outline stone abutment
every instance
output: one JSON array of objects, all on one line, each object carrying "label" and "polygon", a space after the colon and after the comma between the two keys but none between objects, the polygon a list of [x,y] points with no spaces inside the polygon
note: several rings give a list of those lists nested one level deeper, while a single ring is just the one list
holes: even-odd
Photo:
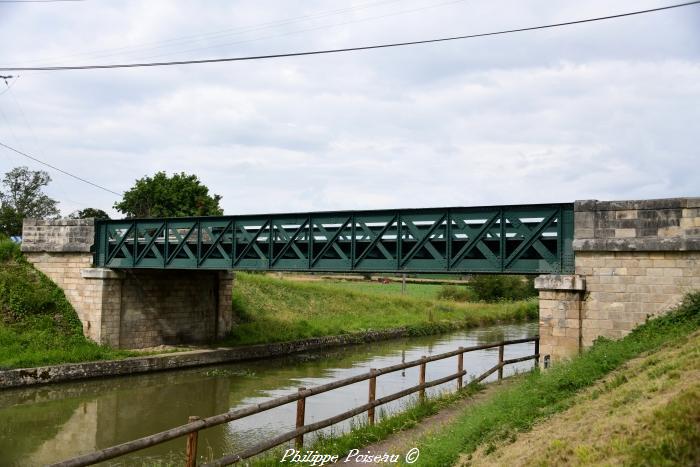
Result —
[{"label": "stone abutment", "polygon": [[670,199],[630,201],[604,201],[588,200],[575,202],[575,228],[574,232],[575,276],[538,276],[535,284],[540,296],[540,318],[541,354],[551,356],[554,360],[574,356],[598,337],[621,338],[647,319],[665,313],[677,305],[686,293],[700,289],[700,198],[676,198]]},{"label": "stone abutment", "polygon": [[233,284],[233,273],[226,271],[176,270],[116,270],[92,267],[92,255],[90,249],[94,241],[94,228],[92,219],[79,219],[38,220],[28,219],[24,222],[22,249],[28,261],[62,288],[67,298],[76,311],[83,326],[84,334],[96,342],[118,348],[132,349],[174,344],[205,343],[224,336],[230,330],[232,323],[231,295]]}]

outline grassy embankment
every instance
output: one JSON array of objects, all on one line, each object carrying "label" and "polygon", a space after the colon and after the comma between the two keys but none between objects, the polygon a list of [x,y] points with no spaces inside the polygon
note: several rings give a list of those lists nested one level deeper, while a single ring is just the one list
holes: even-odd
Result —
[{"label": "grassy embankment", "polygon": [[[502,321],[514,321],[537,318],[537,301],[494,304],[470,304],[436,300],[436,286],[410,285],[409,296],[401,297],[398,290],[381,284],[358,284],[360,290],[346,290],[345,285],[336,282],[304,283],[240,273],[234,291],[233,307],[238,323],[229,337],[216,345],[240,345],[284,341],[329,335],[402,327],[407,327],[412,334],[425,334]],[[8,240],[0,240],[0,368],[32,367],[52,364],[121,358],[138,354],[97,345],[82,336],[80,321],[60,288],[25,260],[16,245]]]},{"label": "grassy embankment", "polygon": [[[538,423],[549,424],[551,416],[602,395],[611,390],[625,385],[623,390],[616,391],[619,397],[610,396],[610,405],[600,404],[607,411],[592,411],[587,414],[589,422],[601,421],[610,431],[597,432],[585,423],[571,430],[566,440],[559,442],[555,439],[540,440],[548,449],[545,453],[528,447],[534,465],[560,465],[567,462],[586,464],[606,461],[605,453],[610,452],[619,457],[621,464],[640,465],[684,465],[684,460],[693,459],[689,466],[700,460],[700,433],[696,425],[700,415],[698,369],[700,354],[700,292],[687,297],[683,305],[675,312],[642,325],[626,337],[618,341],[600,340],[588,351],[568,363],[558,365],[548,372],[535,372],[481,404],[468,408],[456,422],[436,435],[424,439],[419,445],[421,456],[417,465],[444,466],[457,462],[470,463],[470,455],[478,449],[484,454],[494,453],[502,445],[512,443]],[[650,387],[654,391],[672,390],[680,378],[688,378],[690,385],[688,391],[675,391],[675,396],[659,400],[660,404],[654,414],[635,420],[631,430],[619,429],[624,405],[634,402],[645,405],[648,394],[628,382],[635,371],[623,372],[606,382],[602,379],[631,360],[647,352],[656,352],[665,347],[683,347],[681,352],[669,350],[647,358],[639,367],[640,378],[658,379]],[[593,392],[584,391],[600,382]],[[644,424],[658,417],[651,427]]]},{"label": "grassy embankment", "polygon": [[[432,298],[425,291],[413,292],[425,286],[412,284],[410,289],[414,295],[398,296],[389,285],[327,282],[326,283],[293,281],[261,275],[238,273],[234,287],[233,300],[234,318],[237,322],[230,336],[223,342],[227,345],[237,345],[294,340],[322,336],[406,327],[411,335],[424,335],[501,322],[512,322],[536,319],[538,314],[537,300],[491,303],[463,303]],[[432,295],[437,293],[431,288]]]},{"label": "grassy embankment", "polygon": [[[453,423],[417,440],[408,437],[404,452],[417,445],[420,450],[418,465],[434,466],[465,465],[589,465],[593,464],[638,465],[696,465],[700,460],[700,292],[689,296],[677,310],[663,317],[651,320],[623,339],[616,341],[600,339],[591,349],[569,362],[559,364],[550,370],[518,376],[481,402],[468,405]],[[469,385],[460,393],[445,395],[422,404],[411,404],[404,412],[384,418],[374,426],[361,426],[341,436],[323,438],[307,449],[342,456],[353,448],[359,448],[384,439],[396,432],[411,428],[440,409],[480,390],[481,386]],[[279,450],[254,461],[255,466],[275,465],[281,455]]]},{"label": "grassy embankment", "polygon": [[75,312],[66,299],[61,289],[45,276],[39,272],[22,257],[18,246],[7,240],[0,240],[0,369],[38,366],[61,363],[120,358],[133,355],[133,352],[120,351],[96,344],[83,336],[82,327]]}]

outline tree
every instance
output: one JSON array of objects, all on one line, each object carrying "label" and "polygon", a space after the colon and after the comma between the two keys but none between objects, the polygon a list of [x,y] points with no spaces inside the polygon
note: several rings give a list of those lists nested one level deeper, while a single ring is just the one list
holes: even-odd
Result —
[{"label": "tree", "polygon": [[152,177],[146,177],[139,179],[131,189],[125,193],[121,202],[115,203],[114,208],[129,217],[175,217],[221,215],[223,211],[219,204],[222,196],[209,194],[209,189],[200,182],[196,175],[188,175],[183,172],[169,177],[162,171],[157,173]]},{"label": "tree", "polygon": [[100,219],[110,219],[109,215],[104,211],[100,209],[94,208],[84,208],[86,209],[78,210],[74,211],[68,215],[69,218],[74,219],[85,219],[89,218]]},{"label": "tree", "polygon": [[3,189],[0,193],[0,230],[8,235],[21,235],[23,218],[44,218],[59,217],[59,212],[57,206],[58,202],[48,197],[42,190],[52,180],[46,171],[32,171],[25,167],[17,167],[5,174],[3,181]]}]

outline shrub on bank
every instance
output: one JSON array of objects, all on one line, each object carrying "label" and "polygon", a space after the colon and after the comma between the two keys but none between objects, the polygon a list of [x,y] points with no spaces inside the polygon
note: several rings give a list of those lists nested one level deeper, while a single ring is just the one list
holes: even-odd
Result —
[{"label": "shrub on bank", "polygon": [[461,302],[476,301],[490,302],[526,300],[537,296],[537,291],[534,287],[534,278],[530,276],[492,275],[476,275],[471,278],[466,286],[450,285],[444,285],[438,293],[438,298],[441,299]]},{"label": "shrub on bank", "polygon": [[475,298],[474,294],[465,286],[449,285],[445,285],[438,291],[438,299],[447,300],[458,301],[462,302],[473,301]]},{"label": "shrub on bank", "polygon": [[0,262],[4,262],[13,259],[19,258],[21,255],[20,246],[12,241],[4,235],[0,234]]}]

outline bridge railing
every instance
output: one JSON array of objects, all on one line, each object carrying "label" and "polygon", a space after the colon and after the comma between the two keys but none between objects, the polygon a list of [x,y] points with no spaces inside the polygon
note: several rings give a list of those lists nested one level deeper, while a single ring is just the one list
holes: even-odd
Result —
[{"label": "bridge railing", "polygon": [[466,208],[444,208],[260,215],[189,218],[107,220],[96,221],[95,240],[95,266],[125,268],[313,271],[326,272],[445,272],[468,273],[573,273],[573,204],[552,204]]},{"label": "bridge railing", "polygon": [[[464,353],[494,348],[499,348],[497,364],[472,380],[478,383],[497,371],[499,380],[503,379],[503,368],[508,365],[535,359],[535,366],[539,366],[539,337],[504,341],[498,343],[467,347],[461,347],[452,351],[378,369],[372,369],[368,372],[322,385],[309,388],[300,387],[296,392],[254,405],[205,418],[191,417],[189,423],[155,434],[56,463],[51,467],[79,467],[91,465],[131,453],[184,436],[188,436],[186,447],[186,466],[196,466],[198,432],[204,429],[227,423],[260,413],[283,405],[296,402],[297,406],[295,429],[259,443],[239,452],[230,454],[204,465],[210,467],[234,464],[293,440],[298,448],[302,448],[304,435],[330,426],[367,412],[368,423],[374,424],[376,407],[417,392],[424,401],[426,389],[457,380],[457,388],[461,389],[467,372],[464,368]],[[363,381],[368,381],[368,403],[329,418],[309,424],[305,423],[306,398]],[[376,398],[377,377],[413,367],[420,367],[418,384],[403,390],[380,398]],[[428,363],[445,359],[457,356],[456,373],[434,380],[426,382],[426,370]],[[505,346],[535,342],[534,354],[512,359],[504,359]]]}]

